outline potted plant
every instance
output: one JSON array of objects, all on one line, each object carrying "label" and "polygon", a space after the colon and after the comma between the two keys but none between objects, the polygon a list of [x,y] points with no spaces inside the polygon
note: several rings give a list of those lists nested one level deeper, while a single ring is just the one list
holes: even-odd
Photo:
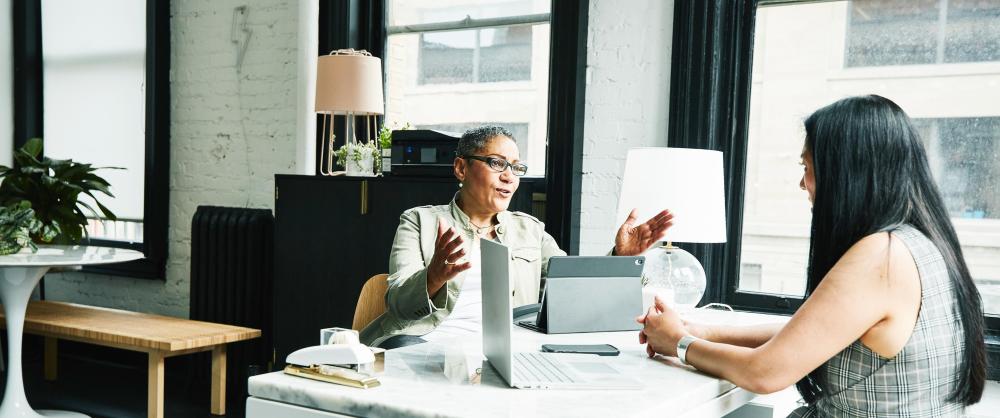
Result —
[{"label": "potted plant", "polygon": [[95,191],[113,198],[109,183],[93,172],[102,168],[121,169],[114,167],[94,167],[89,164],[75,162],[71,159],[59,160],[41,156],[43,145],[40,138],[33,138],[14,154],[14,167],[0,166],[0,206],[23,208],[23,202],[28,202],[35,218],[42,225],[37,228],[28,227],[30,237],[34,243],[49,242],[64,245],[77,244],[86,235],[87,215],[99,216],[98,212],[87,203],[77,199],[81,193],[91,197],[105,218],[112,220],[118,219],[111,211],[97,200]]},{"label": "potted plant", "polygon": [[[378,141],[381,159],[377,163],[376,172],[386,173],[390,171],[389,167],[391,167],[391,157],[392,135],[393,130],[388,127],[388,124],[384,124],[378,134]],[[411,128],[411,124],[407,123],[399,130],[406,130]]]},{"label": "potted plant", "polygon": [[22,201],[13,205],[0,207],[0,255],[6,255],[15,253],[28,246],[33,253],[38,250],[32,238],[32,234],[38,236],[42,242],[50,242],[60,231],[58,225],[45,225],[35,217],[35,213],[29,201]]},{"label": "potted plant", "polygon": [[374,163],[379,157],[379,152],[374,141],[369,141],[364,143],[356,142],[348,143],[336,150],[336,154],[337,164],[343,166],[349,176],[371,177],[375,175],[374,170]]}]

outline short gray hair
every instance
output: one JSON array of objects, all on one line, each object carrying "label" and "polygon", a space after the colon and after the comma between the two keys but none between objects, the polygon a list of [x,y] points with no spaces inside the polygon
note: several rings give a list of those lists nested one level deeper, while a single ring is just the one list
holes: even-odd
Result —
[{"label": "short gray hair", "polygon": [[463,157],[473,155],[483,150],[494,137],[503,136],[514,140],[512,133],[504,127],[487,125],[467,130],[462,136],[458,142],[455,154],[459,157]]}]

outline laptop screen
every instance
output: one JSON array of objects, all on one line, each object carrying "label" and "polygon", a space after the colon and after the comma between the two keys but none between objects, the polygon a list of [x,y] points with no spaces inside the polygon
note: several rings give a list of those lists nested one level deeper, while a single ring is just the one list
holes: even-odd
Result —
[{"label": "laptop screen", "polygon": [[487,359],[509,385],[511,383],[512,357],[511,340],[513,316],[510,297],[511,291],[511,286],[509,278],[510,260],[510,253],[509,248],[497,242],[486,239],[480,240],[482,269],[482,298],[483,352]]}]

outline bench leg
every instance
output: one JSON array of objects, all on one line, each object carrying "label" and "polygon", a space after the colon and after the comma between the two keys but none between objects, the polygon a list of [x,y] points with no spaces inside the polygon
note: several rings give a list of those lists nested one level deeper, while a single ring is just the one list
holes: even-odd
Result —
[{"label": "bench leg", "polygon": [[58,339],[53,337],[44,337],[44,378],[48,381],[54,381],[57,379],[58,361],[58,352],[57,347],[58,343]]},{"label": "bench leg", "polygon": [[148,362],[147,412],[147,418],[163,418],[164,410],[164,367],[165,359],[163,354],[159,352],[150,352]]},{"label": "bench leg", "polygon": [[226,345],[222,344],[214,347],[212,353],[212,370],[211,393],[211,413],[215,415],[225,415],[226,389]]}]

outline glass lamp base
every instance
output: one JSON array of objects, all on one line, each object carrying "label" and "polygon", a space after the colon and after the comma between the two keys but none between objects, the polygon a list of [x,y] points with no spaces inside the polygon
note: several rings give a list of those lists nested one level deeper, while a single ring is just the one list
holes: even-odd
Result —
[{"label": "glass lamp base", "polygon": [[668,245],[654,247],[645,253],[646,260],[643,275],[643,297],[644,311],[648,309],[653,303],[653,298],[658,295],[663,299],[673,308],[680,311],[691,309],[701,300],[706,288],[706,276],[703,268],[699,261],[690,253],[682,249]]}]

